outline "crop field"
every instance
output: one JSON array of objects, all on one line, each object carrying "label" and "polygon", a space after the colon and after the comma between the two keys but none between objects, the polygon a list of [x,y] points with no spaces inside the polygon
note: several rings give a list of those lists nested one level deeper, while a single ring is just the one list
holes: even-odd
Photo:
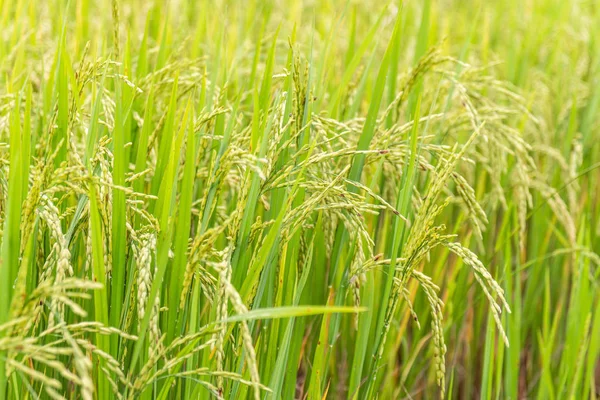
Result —
[{"label": "crop field", "polygon": [[0,0],[0,400],[41,399],[95,400],[116,399],[351,399],[599,399],[600,391],[600,3],[596,0],[364,0]]}]

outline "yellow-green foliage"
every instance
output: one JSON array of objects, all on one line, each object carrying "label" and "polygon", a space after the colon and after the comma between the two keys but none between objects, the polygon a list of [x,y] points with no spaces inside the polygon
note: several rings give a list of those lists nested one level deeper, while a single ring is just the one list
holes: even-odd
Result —
[{"label": "yellow-green foliage", "polygon": [[222,399],[587,398],[600,397],[600,256],[600,6],[594,1],[533,0],[529,1],[439,0],[411,1],[279,0],[155,0],[0,0],[0,363],[0,399]]}]

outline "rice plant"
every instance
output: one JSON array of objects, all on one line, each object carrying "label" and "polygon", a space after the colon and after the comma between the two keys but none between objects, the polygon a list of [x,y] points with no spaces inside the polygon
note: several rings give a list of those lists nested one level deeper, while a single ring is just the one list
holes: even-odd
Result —
[{"label": "rice plant", "polygon": [[420,2],[273,0],[264,1],[142,0],[0,0],[0,223],[0,399],[401,399],[405,398],[590,399],[600,397],[600,117],[600,9],[594,1],[533,0],[500,2],[427,0]]}]

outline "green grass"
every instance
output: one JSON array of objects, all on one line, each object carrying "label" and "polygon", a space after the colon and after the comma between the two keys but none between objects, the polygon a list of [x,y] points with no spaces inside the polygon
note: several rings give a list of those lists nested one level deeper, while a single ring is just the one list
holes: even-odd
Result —
[{"label": "green grass", "polygon": [[322,399],[471,398],[494,399],[594,399],[600,396],[600,72],[600,10],[594,1],[546,0],[491,2],[481,0],[404,2],[350,1],[198,1],[84,0],[72,1],[0,0],[0,243],[0,399]]}]

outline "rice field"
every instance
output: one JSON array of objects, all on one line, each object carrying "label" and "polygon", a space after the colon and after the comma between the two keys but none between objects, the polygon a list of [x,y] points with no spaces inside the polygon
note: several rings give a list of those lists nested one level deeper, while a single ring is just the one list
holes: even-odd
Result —
[{"label": "rice field", "polygon": [[539,399],[597,399],[600,395],[600,6],[595,0],[458,1],[258,0],[0,0],[0,399]]}]

